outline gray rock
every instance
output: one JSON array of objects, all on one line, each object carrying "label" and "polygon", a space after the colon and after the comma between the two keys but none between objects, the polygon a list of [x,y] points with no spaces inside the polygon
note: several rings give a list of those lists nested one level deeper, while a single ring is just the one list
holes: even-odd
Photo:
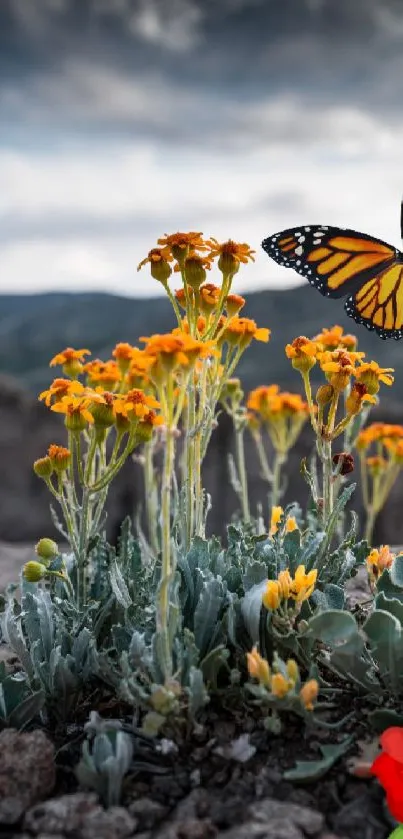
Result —
[{"label": "gray rock", "polygon": [[271,822],[265,824],[257,822],[245,822],[243,825],[235,827],[227,831],[217,834],[217,839],[305,839],[305,835],[294,822],[284,816],[284,817],[273,818]]},{"label": "gray rock", "polygon": [[106,812],[99,803],[97,796],[93,793],[77,793],[52,799],[32,808],[27,812],[24,823],[24,827],[36,835],[42,833],[59,834],[70,839],[125,839],[130,836],[136,831],[137,822],[123,807],[112,807]]},{"label": "gray rock", "polygon": [[295,825],[303,830],[307,836],[314,836],[320,832],[324,826],[324,818],[322,814],[315,810],[285,801],[284,803],[271,798],[267,798],[249,807],[249,814],[254,822],[268,824],[274,819],[288,818]]},{"label": "gray rock", "polygon": [[37,802],[51,794],[55,784],[55,777],[54,748],[43,732],[38,730],[30,733],[20,733],[12,729],[7,729],[0,734],[0,823],[7,824],[14,824],[20,820],[27,809]]},{"label": "gray rock", "polygon": [[146,831],[152,829],[164,819],[168,812],[167,808],[158,802],[152,800],[151,798],[143,797],[132,802],[128,808],[129,813],[136,819],[139,831]]}]

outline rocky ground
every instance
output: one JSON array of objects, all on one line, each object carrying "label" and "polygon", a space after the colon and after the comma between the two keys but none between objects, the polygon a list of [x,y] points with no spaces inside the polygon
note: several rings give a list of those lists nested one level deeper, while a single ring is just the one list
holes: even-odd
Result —
[{"label": "rocky ground", "polygon": [[[54,740],[54,734],[39,730],[20,734],[7,730],[0,733],[0,836],[13,839],[169,839],[338,839],[386,839],[393,827],[385,811],[382,791],[375,780],[358,779],[349,773],[347,758],[342,758],[325,777],[309,784],[296,784],[284,780],[283,773],[294,766],[296,760],[314,760],[320,757],[319,746],[337,742],[350,733],[365,740],[369,735],[359,702],[355,703],[356,719],[340,732],[330,732],[317,729],[305,733],[297,719],[288,721],[281,736],[275,736],[264,731],[258,717],[240,715],[223,696],[218,707],[210,707],[198,731],[189,738],[183,737],[178,751],[173,744],[162,753],[149,746],[149,771],[136,771],[136,748],[132,773],[126,778],[121,806],[104,811],[94,793],[77,789],[73,768],[78,759],[83,725],[74,723],[61,739]],[[33,546],[1,543],[0,548],[0,589],[15,580],[23,563],[32,557]],[[351,606],[368,595],[366,576],[362,569],[348,587]],[[347,698],[345,708],[337,708],[341,718],[352,709],[353,700]],[[236,747],[241,736],[247,748]]]}]

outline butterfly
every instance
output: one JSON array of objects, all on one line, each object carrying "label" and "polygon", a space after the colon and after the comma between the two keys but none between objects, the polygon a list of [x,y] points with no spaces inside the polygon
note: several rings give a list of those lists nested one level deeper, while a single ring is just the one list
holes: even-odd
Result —
[{"label": "butterfly", "polygon": [[[283,266],[291,268],[306,278],[322,295],[332,298],[346,297],[345,312],[357,322],[376,332],[382,339],[393,338],[399,341],[403,336],[403,253],[382,240],[348,229],[322,225],[311,225],[288,229],[269,237],[262,242],[262,247],[274,261]],[[401,233],[403,239],[403,201],[401,207]]]}]

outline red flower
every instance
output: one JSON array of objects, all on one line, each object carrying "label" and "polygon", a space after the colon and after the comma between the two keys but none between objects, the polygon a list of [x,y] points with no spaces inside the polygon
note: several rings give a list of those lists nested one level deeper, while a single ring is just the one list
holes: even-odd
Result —
[{"label": "red flower", "polygon": [[403,727],[390,727],[380,736],[380,743],[383,751],[375,760],[371,767],[371,773],[376,776],[386,792],[388,808],[393,817],[399,822],[403,823]]}]

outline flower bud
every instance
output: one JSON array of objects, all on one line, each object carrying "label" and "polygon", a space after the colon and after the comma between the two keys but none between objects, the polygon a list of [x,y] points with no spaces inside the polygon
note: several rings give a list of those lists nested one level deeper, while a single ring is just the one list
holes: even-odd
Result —
[{"label": "flower bud", "polygon": [[318,388],[316,396],[316,400],[317,404],[323,407],[327,405],[332,399],[334,395],[334,389],[331,385],[327,384],[328,385],[323,385]]},{"label": "flower bud", "polygon": [[334,466],[338,468],[339,474],[344,476],[350,473],[354,470],[354,458],[352,454],[345,452],[335,453],[332,459]]},{"label": "flower bud", "polygon": [[276,673],[272,675],[271,684],[271,690],[272,694],[278,698],[284,698],[288,693],[293,686],[293,682],[288,680],[280,673]]},{"label": "flower bud", "polygon": [[314,707],[314,703],[317,698],[319,691],[319,684],[315,679],[311,679],[304,684],[299,693],[299,697],[306,710],[312,711]]},{"label": "flower bud", "polygon": [[280,604],[281,598],[280,590],[280,586],[277,581],[269,580],[263,595],[262,600],[263,604],[267,610],[276,610]]},{"label": "flower bud", "polygon": [[242,296],[235,294],[231,294],[226,297],[225,303],[225,307],[229,318],[236,316],[240,310],[244,307],[246,301]]},{"label": "flower bud", "polygon": [[43,563],[33,560],[28,562],[24,565],[22,570],[24,578],[29,582],[36,583],[43,579],[46,575],[46,569]]},{"label": "flower bud", "polygon": [[298,681],[300,677],[298,665],[296,661],[292,659],[288,659],[286,663],[287,674],[294,683]]},{"label": "flower bud", "polygon": [[53,466],[50,458],[47,456],[36,460],[33,465],[33,470],[37,476],[43,479],[47,479],[52,475],[53,471]]},{"label": "flower bud", "polygon": [[51,444],[48,450],[48,454],[53,468],[56,472],[61,473],[65,471],[69,468],[71,461],[71,454],[70,450],[62,446]]},{"label": "flower bud", "polygon": [[37,555],[41,560],[45,560],[45,563],[54,559],[59,555],[59,549],[57,543],[53,540],[49,538],[41,538],[35,547],[35,551]]},{"label": "flower bud", "polygon": [[151,273],[152,277],[161,283],[165,287],[167,286],[168,280],[172,272],[172,270],[168,262],[165,258],[161,257],[160,259],[156,260],[151,259],[150,263]]},{"label": "flower bud", "polygon": [[187,284],[194,290],[198,290],[200,286],[206,279],[206,271],[204,267],[202,258],[195,254],[191,254],[186,259],[184,263],[184,267]]}]

